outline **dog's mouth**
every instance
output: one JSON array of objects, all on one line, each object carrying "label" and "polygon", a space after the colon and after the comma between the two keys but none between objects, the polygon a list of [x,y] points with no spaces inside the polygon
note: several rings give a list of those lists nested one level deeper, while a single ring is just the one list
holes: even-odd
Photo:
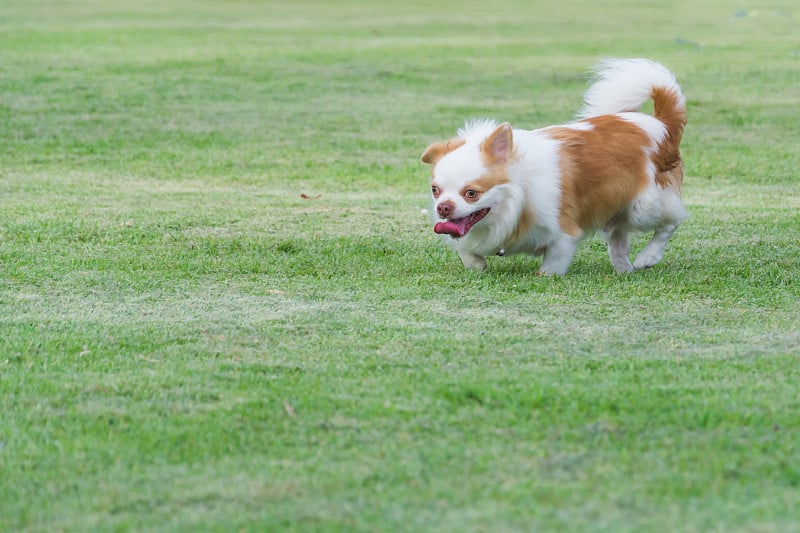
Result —
[{"label": "dog's mouth", "polygon": [[467,234],[474,225],[485,217],[489,212],[491,208],[485,208],[476,211],[465,217],[443,221],[438,223],[434,226],[434,232],[438,234],[450,235],[451,237],[458,238],[462,237]]}]

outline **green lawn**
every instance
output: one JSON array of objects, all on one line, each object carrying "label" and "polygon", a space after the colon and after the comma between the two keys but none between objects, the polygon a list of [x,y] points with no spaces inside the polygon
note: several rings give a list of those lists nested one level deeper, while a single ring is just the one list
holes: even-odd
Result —
[{"label": "green lawn", "polygon": [[[722,2],[340,1],[124,1],[3,0],[0,4],[0,531],[420,531],[797,532],[800,519],[800,7],[795,0],[741,3]],[[539,257],[490,258],[486,273],[468,272],[434,234],[428,216],[428,168],[418,158],[429,142],[449,137],[469,117],[491,116],[527,129],[567,121],[579,110],[589,68],[603,56],[645,56],[661,61],[674,70],[687,96],[689,122],[684,139],[685,199],[690,212],[657,268],[628,275],[614,276],[601,240],[584,242],[566,278],[536,278]]]}]

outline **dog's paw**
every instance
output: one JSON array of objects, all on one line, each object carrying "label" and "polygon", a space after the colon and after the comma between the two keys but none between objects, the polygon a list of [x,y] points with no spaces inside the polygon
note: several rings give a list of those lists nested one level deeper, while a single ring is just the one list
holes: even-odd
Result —
[{"label": "dog's paw", "polygon": [[650,268],[654,266],[661,261],[664,253],[656,253],[650,252],[643,250],[636,258],[633,264],[633,268],[637,270],[641,270]]},{"label": "dog's paw", "polygon": [[465,253],[461,253],[460,256],[465,267],[466,268],[472,270],[483,271],[487,268],[487,263],[485,259],[481,256],[473,254]]},{"label": "dog's paw", "polygon": [[616,261],[611,263],[616,273],[621,274],[633,272],[635,267],[631,264],[629,260],[623,261]]}]

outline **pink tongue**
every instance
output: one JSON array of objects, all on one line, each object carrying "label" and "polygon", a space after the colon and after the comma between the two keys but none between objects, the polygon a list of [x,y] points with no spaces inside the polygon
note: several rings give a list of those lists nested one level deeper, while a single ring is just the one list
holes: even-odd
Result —
[{"label": "pink tongue", "polygon": [[434,227],[434,232],[438,234],[444,234],[456,237],[462,237],[466,232],[466,227],[469,217],[465,217],[459,219],[441,222],[437,223]]}]

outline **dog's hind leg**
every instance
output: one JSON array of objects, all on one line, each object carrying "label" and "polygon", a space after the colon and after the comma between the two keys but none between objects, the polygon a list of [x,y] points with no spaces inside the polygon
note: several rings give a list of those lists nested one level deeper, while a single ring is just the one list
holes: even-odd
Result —
[{"label": "dog's hind leg", "polygon": [[679,225],[688,216],[678,193],[672,189],[666,189],[654,188],[655,194],[647,195],[644,201],[634,208],[632,216],[632,226],[641,231],[655,230],[653,237],[639,253],[633,263],[633,267],[638,270],[652,267],[662,260],[665,247]]},{"label": "dog's hind leg", "polygon": [[617,273],[633,272],[634,268],[630,261],[630,246],[628,232],[616,227],[607,237],[608,249],[608,253],[612,266]]},{"label": "dog's hind leg", "polygon": [[678,223],[666,225],[657,229],[652,238],[644,248],[638,254],[632,266],[638,270],[652,267],[662,260],[665,247],[668,241],[674,233],[678,226]]}]

